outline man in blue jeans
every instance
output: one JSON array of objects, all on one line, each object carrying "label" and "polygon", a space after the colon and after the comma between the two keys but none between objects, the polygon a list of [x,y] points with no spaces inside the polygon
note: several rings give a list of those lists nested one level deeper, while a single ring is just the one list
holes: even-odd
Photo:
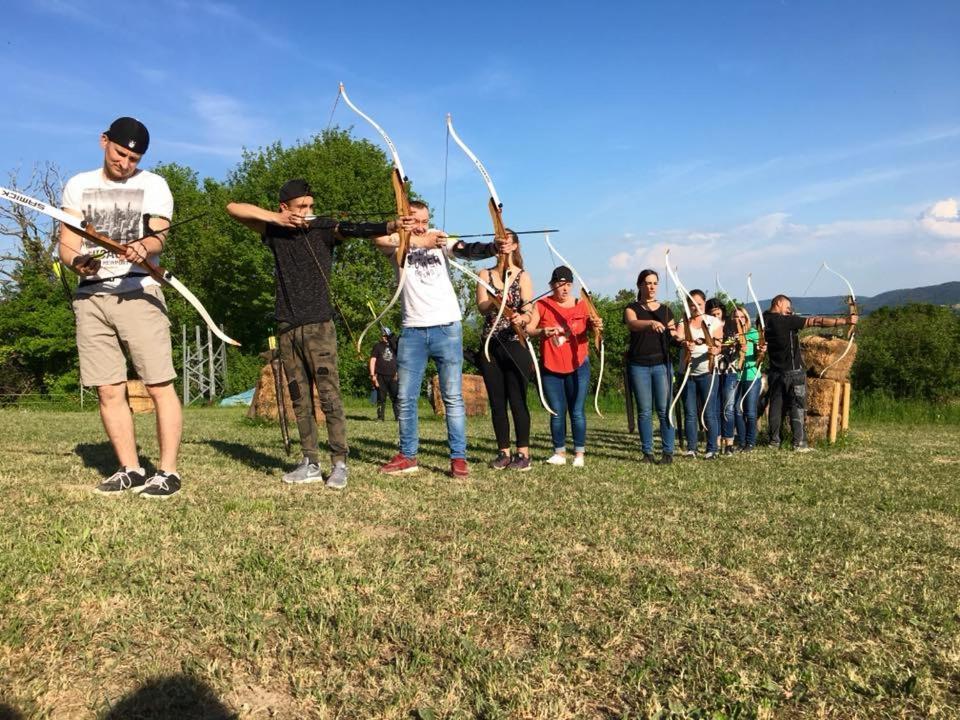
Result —
[{"label": "man in blue jeans", "polygon": [[[429,228],[430,213],[426,203],[412,201],[409,206],[414,219],[402,296],[403,327],[397,352],[399,393],[398,401],[400,445],[398,454],[380,468],[380,472],[390,475],[415,472],[419,469],[417,458],[419,440],[418,401],[427,361],[432,358],[437,366],[441,396],[444,403],[451,462],[450,474],[455,477],[466,477],[469,473],[466,457],[466,419],[462,391],[462,368],[463,358],[461,308],[448,273],[447,256],[475,260],[492,257],[497,251],[496,243],[466,243],[453,241],[442,231]],[[395,252],[398,239],[393,235],[378,239],[377,244],[385,254]]]}]

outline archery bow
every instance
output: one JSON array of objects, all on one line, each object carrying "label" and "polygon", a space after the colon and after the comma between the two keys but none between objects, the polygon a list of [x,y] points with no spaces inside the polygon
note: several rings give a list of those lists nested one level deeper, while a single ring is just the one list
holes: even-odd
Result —
[{"label": "archery bow", "polygon": [[759,324],[760,325],[758,341],[758,347],[756,359],[756,374],[753,380],[748,387],[747,391],[741,396],[740,407],[741,415],[743,412],[744,401],[761,375],[760,367],[764,356],[764,350],[759,348],[765,347],[765,323],[763,313],[752,285],[752,273],[748,273],[747,280],[748,291],[757,311]]},{"label": "archery bow", "polygon": [[[397,214],[400,218],[410,215],[408,186],[409,180],[405,173],[397,150],[393,142],[380,125],[356,106],[348,96],[342,81],[339,85],[339,94],[350,108],[366,121],[380,134],[390,151],[394,166],[391,176],[395,199]],[[381,312],[361,332],[356,344],[359,355],[363,339],[367,332],[381,320],[397,301],[403,289],[406,278],[406,265],[411,231],[401,226],[396,229],[400,238],[394,257],[398,270],[397,286],[391,299]]]},{"label": "archery bow", "polygon": [[[848,307],[848,316],[852,318],[857,312],[856,298],[851,283],[842,275],[828,266],[824,261],[822,268],[840,278],[848,286],[849,294],[846,300]],[[824,374],[831,368],[838,364],[848,353],[852,346],[854,338],[856,326],[851,323],[847,332],[848,343],[843,353],[837,359],[827,366],[819,373],[819,377],[823,378]]]},{"label": "archery bow", "polygon": [[602,418],[602,414],[599,410],[598,401],[604,369],[605,355],[605,345],[603,332],[600,328],[602,319],[592,299],[592,294],[584,280],[577,270],[558,252],[551,242],[548,234],[545,234],[544,239],[549,249],[561,262],[569,268],[581,285],[580,299],[584,302],[591,321],[594,346],[600,356],[600,366],[594,400],[594,405],[597,415]]},{"label": "archery bow", "polygon": [[[556,412],[551,408],[546,400],[539,368],[539,363],[532,345],[523,333],[519,331],[516,333],[519,343],[526,349],[530,355],[537,384],[538,392],[541,403],[545,410],[552,415],[557,416]],[[484,287],[495,301],[499,293],[496,289],[467,267],[452,259],[448,258],[449,263]],[[508,320],[512,319],[518,312],[507,305],[504,314]]]},{"label": "archery bow", "polygon": [[[708,367],[711,377],[706,399],[700,415],[700,425],[706,431],[705,414],[712,396],[712,390],[716,379],[718,366],[714,354],[709,352],[716,346],[716,340],[713,336],[705,314],[698,309],[697,316],[701,317],[701,331],[704,337],[704,343],[708,348]],[[693,318],[687,310],[687,298],[693,307],[698,307],[689,291],[669,265],[669,250],[667,250],[665,259],[668,271],[676,286],[676,290],[681,297],[687,319],[685,326],[685,339],[692,342],[692,328],[690,328],[690,322]],[[684,380],[678,393],[678,398],[689,376],[692,365],[692,353],[687,352],[685,356],[688,365]]]},{"label": "archery bow", "polygon": [[[70,227],[72,231],[95,245],[115,254],[122,256],[126,250],[124,245],[96,231],[91,224],[73,215],[16,191],[0,187],[0,196],[12,202],[17,203],[48,216]],[[188,289],[168,270],[145,261],[132,263],[146,270],[149,275],[162,284],[168,285],[178,292],[192,305],[213,333],[224,342],[239,347],[239,342],[226,335],[217,325],[197,297]],[[154,233],[148,233],[147,237]]]},{"label": "archery bow", "polygon": [[[448,112],[446,120],[447,129],[450,136],[474,164],[481,175],[489,192],[488,207],[493,225],[495,239],[500,238],[506,239],[507,235],[502,216],[503,204],[500,200],[490,175],[474,152],[466,145],[455,131],[452,121],[452,115]],[[484,342],[484,357],[490,362],[489,348],[490,340],[496,329],[497,324],[502,316],[506,305],[509,285],[507,283],[506,272],[511,259],[510,254],[505,255],[501,253],[498,257],[496,269],[498,274],[505,284],[496,319]]]},{"label": "archery bow", "polygon": [[[692,329],[690,325],[692,319],[687,300],[688,295],[683,285],[670,265],[669,258],[670,251],[668,248],[665,253],[665,266],[670,277],[673,281],[685,316],[684,333],[686,342],[693,343]],[[681,396],[690,374],[692,367],[692,353],[687,345],[684,349],[683,363],[687,366],[680,386],[675,394],[668,411],[668,421],[673,428],[673,411],[678,400]]]}]

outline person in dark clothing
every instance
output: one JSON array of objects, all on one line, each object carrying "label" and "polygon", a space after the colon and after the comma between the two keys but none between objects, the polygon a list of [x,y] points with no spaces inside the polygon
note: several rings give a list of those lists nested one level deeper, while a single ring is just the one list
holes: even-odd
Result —
[{"label": "person in dark clothing", "polygon": [[312,215],[314,201],[309,184],[304,179],[291,179],[279,191],[279,211],[271,211],[247,203],[230,203],[226,209],[232,217],[260,234],[263,242],[271,251],[275,259],[276,295],[275,310],[280,352],[297,421],[303,459],[297,467],[282,477],[288,485],[322,481],[313,395],[314,384],[325,418],[333,468],[325,482],[328,487],[339,490],[346,486],[348,451],[344,410],[341,398],[337,362],[337,343],[328,281],[332,270],[334,247],[348,237],[375,238],[410,224],[410,217],[384,223],[349,223]]},{"label": "person in dark clothing", "polygon": [[644,463],[656,463],[653,441],[653,412],[655,407],[658,416],[662,443],[662,463],[667,464],[673,462],[675,429],[668,416],[673,372],[669,354],[669,347],[672,341],[671,328],[676,326],[671,309],[657,300],[659,276],[653,269],[645,269],[639,275],[637,281],[638,293],[637,300],[624,309],[624,322],[630,332],[627,360],[631,388],[639,408],[639,425]]},{"label": "person in dark clothing", "polygon": [[369,361],[370,380],[377,392],[377,419],[382,422],[385,417],[385,406],[387,397],[391,399],[394,420],[399,420],[398,407],[398,395],[399,391],[397,358],[398,344],[396,337],[388,327],[382,327],[381,340],[373,347]]},{"label": "person in dark clothing", "polygon": [[[531,467],[529,444],[531,418],[526,399],[528,386],[533,367],[526,345],[525,325],[532,320],[533,282],[524,268],[517,235],[507,228],[507,238],[496,238],[499,253],[497,266],[486,270],[482,277],[486,283],[498,291],[512,312],[512,318],[499,313],[501,300],[492,295],[482,284],[477,284],[477,306],[485,318],[480,338],[487,338],[486,345],[478,355],[479,365],[484,381],[491,409],[491,417],[498,448],[498,455],[487,465],[494,470],[507,469],[527,472]],[[513,420],[517,454],[511,454],[510,427],[508,410]]]},{"label": "person in dark clothing", "polygon": [[768,383],[769,405],[769,444],[778,449],[781,443],[780,432],[784,411],[788,411],[792,430],[794,450],[802,452],[811,451],[805,439],[804,428],[806,401],[806,373],[803,362],[799,340],[799,330],[809,327],[831,327],[857,324],[858,316],[853,314],[846,318],[816,316],[804,317],[793,315],[792,302],[788,296],[780,294],[773,299],[769,310],[764,313],[766,350],[769,361]]}]

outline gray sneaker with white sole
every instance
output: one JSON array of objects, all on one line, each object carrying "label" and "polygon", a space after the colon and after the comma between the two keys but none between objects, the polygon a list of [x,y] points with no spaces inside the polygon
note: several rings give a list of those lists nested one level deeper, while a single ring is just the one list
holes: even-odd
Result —
[{"label": "gray sneaker with white sole", "polygon": [[348,471],[346,464],[341,461],[336,462],[332,471],[326,482],[326,486],[331,489],[338,490],[344,489],[347,485]]},{"label": "gray sneaker with white sole", "polygon": [[309,460],[309,458],[304,457],[300,464],[293,470],[283,475],[282,482],[289,484],[303,484],[315,482],[322,482],[323,478],[320,465]]}]

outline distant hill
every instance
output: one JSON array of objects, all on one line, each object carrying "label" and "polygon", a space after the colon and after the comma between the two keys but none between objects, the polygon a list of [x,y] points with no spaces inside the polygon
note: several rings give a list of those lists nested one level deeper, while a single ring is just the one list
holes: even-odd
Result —
[{"label": "distant hill", "polygon": [[[866,296],[857,296],[862,313],[867,314],[884,306],[895,307],[911,303],[925,303],[960,308],[960,281],[953,281],[937,285],[888,291],[872,297]],[[845,296],[827,296],[823,297],[792,297],[795,312],[806,315],[820,315],[843,314],[847,312]],[[770,299],[761,300],[761,307],[768,308],[770,304]]]}]

